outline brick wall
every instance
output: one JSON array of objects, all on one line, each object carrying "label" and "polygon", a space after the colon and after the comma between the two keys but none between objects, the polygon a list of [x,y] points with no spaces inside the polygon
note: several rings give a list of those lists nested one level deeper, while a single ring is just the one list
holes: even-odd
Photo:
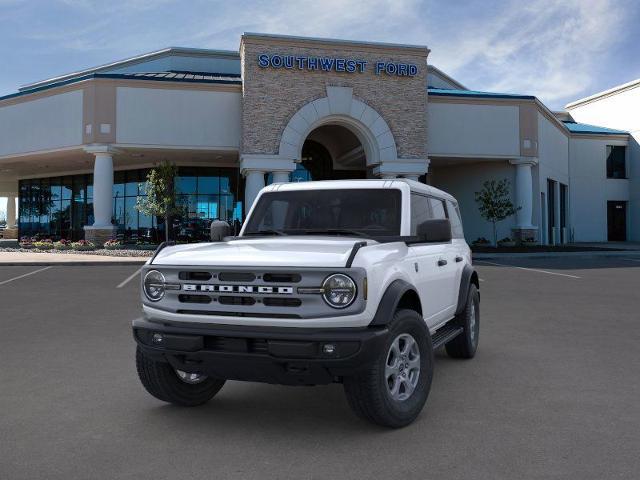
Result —
[{"label": "brick wall", "polygon": [[[243,79],[243,103],[241,152],[245,154],[277,154],[281,135],[289,120],[299,109],[309,102],[326,96],[326,86],[352,86],[354,97],[364,102],[379,113],[387,122],[395,139],[399,158],[426,158],[427,58],[428,51],[424,49],[397,47],[374,48],[349,42],[342,44],[324,43],[293,39],[275,41],[268,37],[244,36],[241,46],[241,55]],[[280,68],[263,68],[258,65],[258,56],[263,53],[268,54],[359,59],[367,61],[366,72],[360,73],[314,71]],[[417,74],[412,77],[375,74],[375,64],[379,61],[414,64],[418,66]]]}]

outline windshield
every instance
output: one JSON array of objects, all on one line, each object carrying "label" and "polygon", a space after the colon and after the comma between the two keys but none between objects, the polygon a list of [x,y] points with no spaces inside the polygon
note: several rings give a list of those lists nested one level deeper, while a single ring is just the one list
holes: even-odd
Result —
[{"label": "windshield", "polygon": [[401,207],[401,192],[397,189],[337,189],[335,190],[308,190],[264,193],[260,198],[247,222],[243,235],[311,235],[315,234],[350,235],[369,237],[395,236],[400,235]]}]

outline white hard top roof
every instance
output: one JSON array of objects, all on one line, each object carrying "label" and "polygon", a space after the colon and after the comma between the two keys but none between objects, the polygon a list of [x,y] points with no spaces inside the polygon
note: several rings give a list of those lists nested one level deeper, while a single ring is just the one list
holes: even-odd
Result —
[{"label": "white hard top roof", "polygon": [[410,190],[414,192],[430,195],[451,201],[457,203],[454,197],[443,191],[426,184],[412,180],[401,178],[396,179],[376,179],[342,180],[310,181],[302,182],[276,183],[265,187],[264,192],[314,190],[345,189],[373,189],[371,188]]}]

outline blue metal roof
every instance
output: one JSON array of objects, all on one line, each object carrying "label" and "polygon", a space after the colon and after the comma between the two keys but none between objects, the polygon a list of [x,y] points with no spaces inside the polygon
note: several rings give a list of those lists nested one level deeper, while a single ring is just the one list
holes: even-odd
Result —
[{"label": "blue metal roof", "polygon": [[568,128],[571,133],[582,134],[594,134],[617,135],[626,135],[630,133],[622,130],[618,130],[602,127],[587,124],[568,121],[563,121],[564,125]]},{"label": "blue metal roof", "polygon": [[91,79],[97,79],[101,78],[116,79],[148,80],[155,81],[220,84],[242,84],[240,75],[228,74],[219,74],[192,72],[178,72],[170,71],[168,72],[151,72],[118,74],[110,73],[95,73],[73,78],[10,94],[0,97],[0,101],[7,99],[19,97],[42,91]]},{"label": "blue metal roof", "polygon": [[524,99],[532,100],[536,98],[535,96],[527,95],[504,93],[488,92],[468,90],[447,89],[435,88],[431,87],[427,89],[429,95],[442,96],[469,97],[491,98]]}]

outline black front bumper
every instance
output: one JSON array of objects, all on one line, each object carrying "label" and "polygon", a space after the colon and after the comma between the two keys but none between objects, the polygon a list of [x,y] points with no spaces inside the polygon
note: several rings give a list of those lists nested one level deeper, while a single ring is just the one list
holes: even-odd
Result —
[{"label": "black front bumper", "polygon": [[142,318],[133,321],[133,335],[140,349],[147,355],[157,360],[169,362],[174,368],[185,371],[201,373],[218,378],[292,385],[328,384],[360,372],[381,350],[388,334],[387,327],[327,329],[228,326],[224,325],[175,324],[157,323]]}]

